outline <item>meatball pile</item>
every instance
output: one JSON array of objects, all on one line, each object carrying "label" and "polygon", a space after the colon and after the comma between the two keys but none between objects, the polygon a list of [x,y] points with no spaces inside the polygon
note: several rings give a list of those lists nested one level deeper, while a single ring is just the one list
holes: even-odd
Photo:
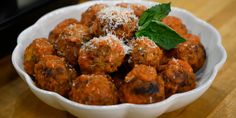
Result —
[{"label": "meatball pile", "polygon": [[112,6],[104,4],[96,4],[88,8],[82,15],[80,21],[74,18],[65,19],[58,24],[54,28],[49,34],[48,38],[37,38],[25,49],[24,58],[24,69],[33,79],[36,85],[42,89],[55,92],[73,101],[84,104],[91,105],[111,105],[124,103],[147,104],[158,102],[163,100],[174,94],[188,91],[193,89],[197,86],[195,73],[204,65],[206,58],[205,50],[198,36],[189,33],[186,27],[179,18],[172,16],[165,17],[162,22],[177,32],[181,36],[187,40],[180,44],[175,48],[171,50],[164,50],[147,37],[142,37],[136,38],[134,34],[138,29],[138,23],[141,16],[147,8],[145,6],[137,4],[120,3]]}]

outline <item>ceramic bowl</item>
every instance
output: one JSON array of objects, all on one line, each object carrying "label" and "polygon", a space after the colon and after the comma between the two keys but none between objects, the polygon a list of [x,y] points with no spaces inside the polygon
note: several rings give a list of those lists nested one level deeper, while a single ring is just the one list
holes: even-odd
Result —
[{"label": "ceramic bowl", "polygon": [[[126,118],[154,118],[166,112],[169,112],[180,108],[185,106],[189,104],[201,96],[210,86],[215,78],[217,73],[222,66],[226,60],[227,55],[225,50],[222,45],[221,41],[221,37],[218,31],[212,26],[206,22],[196,17],[189,12],[180,8],[176,8],[172,7],[171,15],[179,17],[184,23],[187,27],[190,32],[199,36],[200,36],[202,44],[204,45],[206,51],[207,57],[205,66],[199,71],[197,73],[197,87],[190,91],[182,93],[175,94],[170,97],[169,98],[157,103],[141,105],[127,103],[115,105],[105,106],[98,106],[86,105],[74,102],[66,98],[65,98],[54,92],[44,90],[37,87],[32,79],[25,71],[23,67],[23,57],[25,48],[36,38],[41,37],[48,37],[49,32],[55,27],[58,23],[67,18],[75,18],[80,20],[82,13],[90,6],[96,3],[102,3],[112,5],[122,2],[123,1],[92,1],[81,4],[67,7],[56,10],[49,13],[40,18],[37,22],[28,28],[23,31],[19,36],[17,40],[17,44],[12,55],[12,61],[15,68],[20,76],[27,84],[33,93],[40,99],[47,104],[53,107],[61,110],[65,110],[78,117],[83,118]],[[155,5],[157,3],[146,1],[136,1],[136,3],[142,4],[148,7]],[[135,3],[131,1],[130,1],[124,1],[130,3]]]}]

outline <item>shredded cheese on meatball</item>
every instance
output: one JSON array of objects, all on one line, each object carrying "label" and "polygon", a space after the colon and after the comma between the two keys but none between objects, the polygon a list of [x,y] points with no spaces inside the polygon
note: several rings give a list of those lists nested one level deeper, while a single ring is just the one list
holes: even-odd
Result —
[{"label": "shredded cheese on meatball", "polygon": [[100,18],[102,22],[106,22],[108,25],[105,26],[103,30],[107,33],[109,33],[108,30],[108,29],[112,29],[113,30],[124,24],[126,24],[134,20],[138,20],[138,19],[135,15],[133,10],[129,8],[124,8],[116,6],[112,6],[105,8],[101,10],[101,11],[97,13],[98,18]]},{"label": "shredded cheese on meatball", "polygon": [[[96,44],[100,42],[105,41],[107,45],[114,46],[116,46],[118,44],[122,46],[124,50],[124,53],[127,54],[129,52],[130,48],[129,46],[128,48],[127,44],[126,46],[122,40],[121,40],[116,36],[112,34],[109,34],[105,36],[96,37],[92,39],[81,47],[81,49],[85,49],[88,50],[93,49],[97,49],[97,47],[93,44]],[[119,43],[114,43],[114,42],[118,42]]]}]

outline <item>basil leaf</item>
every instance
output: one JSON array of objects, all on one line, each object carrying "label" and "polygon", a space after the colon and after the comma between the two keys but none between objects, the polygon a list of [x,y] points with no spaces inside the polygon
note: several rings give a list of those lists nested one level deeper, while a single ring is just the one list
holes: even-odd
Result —
[{"label": "basil leaf", "polygon": [[143,25],[147,22],[151,20],[156,20],[160,21],[161,20],[168,15],[171,10],[170,5],[170,3],[162,3],[164,4],[159,4],[152,7],[145,11],[140,18],[139,22],[139,26],[142,26]]},{"label": "basil leaf", "polygon": [[140,27],[139,31],[135,33],[136,37],[139,37],[144,36],[148,37],[152,40],[158,45],[163,48],[167,50],[169,50],[176,47],[179,43],[181,43],[185,41],[186,40],[179,35],[173,30],[161,22],[156,20],[152,20],[148,22],[147,22],[142,26]]}]

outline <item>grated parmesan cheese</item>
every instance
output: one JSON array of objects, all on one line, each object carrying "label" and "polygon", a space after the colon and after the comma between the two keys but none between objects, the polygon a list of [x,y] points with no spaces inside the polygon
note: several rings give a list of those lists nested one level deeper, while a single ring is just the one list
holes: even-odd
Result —
[{"label": "grated parmesan cheese", "polygon": [[178,60],[176,58],[172,58],[172,61],[176,63],[177,64],[178,64]]},{"label": "grated parmesan cheese", "polygon": [[129,8],[124,8],[117,6],[112,6],[105,8],[101,10],[101,11],[97,13],[98,18],[101,19],[102,23],[106,23],[105,27],[102,29],[107,33],[109,33],[109,30],[113,30],[117,28],[122,25],[126,24],[135,20],[138,21],[138,19],[135,15],[133,10]]},{"label": "grated parmesan cheese", "polygon": [[[125,54],[129,53],[130,47],[124,44],[125,43],[116,36],[112,34],[109,34],[105,36],[96,37],[92,39],[81,47],[81,49],[89,50],[93,49],[97,49],[96,45],[94,44],[98,44],[100,42],[105,41],[107,45],[114,47],[118,46],[116,45],[121,45],[123,47],[124,53]],[[114,43],[115,42],[117,43]]]}]

